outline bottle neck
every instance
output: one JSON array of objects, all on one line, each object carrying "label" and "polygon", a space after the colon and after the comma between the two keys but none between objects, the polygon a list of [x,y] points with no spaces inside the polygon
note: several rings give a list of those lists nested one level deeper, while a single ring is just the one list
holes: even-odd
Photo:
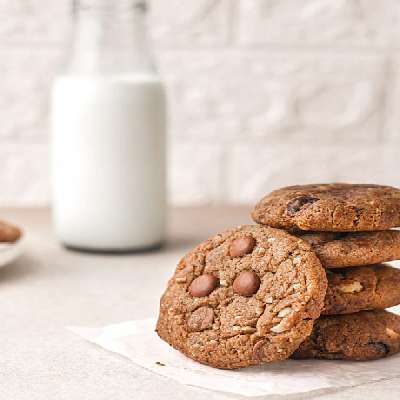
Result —
[{"label": "bottle neck", "polygon": [[75,28],[73,40],[71,46],[71,55],[68,69],[68,73],[109,75],[114,74],[155,74],[156,70],[148,40],[146,22],[146,3],[142,0],[76,0],[74,7],[75,21]]}]

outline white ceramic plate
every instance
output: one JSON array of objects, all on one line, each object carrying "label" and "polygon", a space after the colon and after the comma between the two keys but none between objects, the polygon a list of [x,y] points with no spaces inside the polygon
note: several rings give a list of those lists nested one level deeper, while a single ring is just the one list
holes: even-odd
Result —
[{"label": "white ceramic plate", "polygon": [[21,255],[23,246],[23,238],[20,238],[17,242],[13,243],[0,243],[0,268],[1,268],[9,264],[15,260]]}]

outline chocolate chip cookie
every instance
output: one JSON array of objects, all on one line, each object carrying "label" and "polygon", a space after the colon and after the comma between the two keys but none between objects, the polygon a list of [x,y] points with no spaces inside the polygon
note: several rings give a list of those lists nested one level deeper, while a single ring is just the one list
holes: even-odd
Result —
[{"label": "chocolate chip cookie", "polygon": [[318,317],[323,306],[327,284],[325,270],[308,243],[281,230],[255,225],[249,225],[236,228],[210,238],[188,253],[179,263],[160,302],[160,313],[156,331],[160,337],[175,348],[196,361],[219,368],[231,369],[280,360],[288,358],[311,332],[314,320]]},{"label": "chocolate chip cookie", "polygon": [[255,222],[277,228],[283,228],[288,230],[325,231],[370,231],[385,230],[400,226],[400,190],[392,187],[375,185],[334,183],[336,184],[318,184],[298,186],[292,186],[276,190],[263,198],[255,207],[251,214]]},{"label": "chocolate chip cookie", "polygon": [[382,265],[354,267],[341,270],[333,270],[327,271],[328,285],[325,301],[325,305],[322,314],[330,315],[335,314],[347,314],[357,312],[362,310],[383,309],[391,307],[400,304],[400,269],[394,268],[390,266],[381,264]]},{"label": "chocolate chip cookie", "polygon": [[367,232],[323,232],[301,233],[299,237],[311,244],[318,257],[324,266],[330,268],[339,268],[351,266],[370,265],[400,259],[400,231],[396,230],[385,230],[387,231]]},{"label": "chocolate chip cookie", "polygon": [[291,358],[305,359],[312,358],[337,360],[339,359],[361,361],[377,359],[389,356],[400,352],[400,316],[383,310],[378,310],[374,311],[365,311],[354,314],[322,317],[315,322],[312,334],[301,345]]},{"label": "chocolate chip cookie", "polygon": [[13,243],[20,239],[21,235],[21,230],[17,227],[3,221],[0,221],[0,242],[11,243]]}]

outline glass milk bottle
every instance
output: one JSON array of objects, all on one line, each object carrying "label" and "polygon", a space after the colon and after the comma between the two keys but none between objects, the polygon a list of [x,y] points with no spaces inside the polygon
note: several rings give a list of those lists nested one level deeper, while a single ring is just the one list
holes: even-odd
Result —
[{"label": "glass milk bottle", "polygon": [[146,2],[135,0],[79,0],[74,3],[75,19],[75,35],[72,43],[68,66],[63,74],[55,80],[52,99],[52,163],[53,219],[58,239],[68,247],[97,251],[133,251],[157,247],[163,242],[165,223],[165,152],[165,103],[164,88],[155,68],[147,40],[145,22]]}]

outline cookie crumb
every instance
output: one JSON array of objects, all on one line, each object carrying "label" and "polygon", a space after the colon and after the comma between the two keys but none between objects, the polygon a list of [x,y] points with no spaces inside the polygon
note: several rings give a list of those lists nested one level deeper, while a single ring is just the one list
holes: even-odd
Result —
[{"label": "cookie crumb", "polygon": [[160,366],[165,366],[165,364],[158,361],[154,363],[157,365]]}]

